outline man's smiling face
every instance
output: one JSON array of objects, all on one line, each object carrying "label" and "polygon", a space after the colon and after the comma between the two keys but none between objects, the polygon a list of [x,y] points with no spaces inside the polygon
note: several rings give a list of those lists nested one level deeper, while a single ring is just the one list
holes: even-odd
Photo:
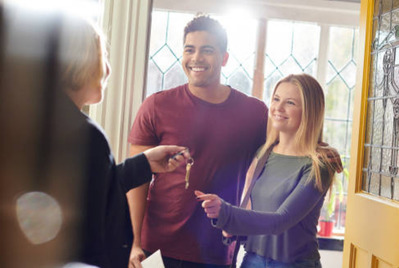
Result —
[{"label": "man's smiling face", "polygon": [[205,31],[195,31],[187,34],[185,41],[182,62],[182,66],[188,78],[188,82],[190,86],[199,87],[217,87],[220,83],[221,67],[225,65],[228,57],[226,52],[221,52],[215,36]]}]

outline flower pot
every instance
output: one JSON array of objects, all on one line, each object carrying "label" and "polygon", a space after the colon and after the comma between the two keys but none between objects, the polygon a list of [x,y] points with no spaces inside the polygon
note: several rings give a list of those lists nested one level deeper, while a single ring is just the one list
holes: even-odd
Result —
[{"label": "flower pot", "polygon": [[334,222],[332,221],[327,221],[321,220],[320,222],[319,220],[319,225],[320,229],[318,233],[318,235],[325,237],[331,237],[332,235],[332,231],[334,226]]}]

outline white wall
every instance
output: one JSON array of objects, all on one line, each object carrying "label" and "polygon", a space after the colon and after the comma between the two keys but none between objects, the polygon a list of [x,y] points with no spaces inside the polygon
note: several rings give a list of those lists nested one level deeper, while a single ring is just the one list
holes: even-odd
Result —
[{"label": "white wall", "polygon": [[322,267],[325,268],[341,268],[342,266],[343,257],[343,253],[344,252],[340,251],[320,250],[321,259]]}]

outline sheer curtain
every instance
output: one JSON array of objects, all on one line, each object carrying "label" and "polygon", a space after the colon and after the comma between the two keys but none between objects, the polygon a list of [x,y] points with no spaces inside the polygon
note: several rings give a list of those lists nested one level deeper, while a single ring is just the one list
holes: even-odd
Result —
[{"label": "sheer curtain", "polygon": [[112,74],[108,82],[107,88],[104,94],[104,99],[102,103],[90,107],[89,115],[105,129],[107,135],[117,162],[124,160],[128,155],[128,135],[136,113],[143,99],[143,90],[145,87],[145,71],[147,67],[148,43],[152,5],[152,0],[101,0],[104,10],[100,23],[107,38],[109,57],[112,70]]}]

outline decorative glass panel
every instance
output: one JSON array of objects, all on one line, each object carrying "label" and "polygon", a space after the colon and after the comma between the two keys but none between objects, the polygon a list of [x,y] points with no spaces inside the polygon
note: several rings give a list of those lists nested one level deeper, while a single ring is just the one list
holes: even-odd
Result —
[{"label": "decorative glass panel", "polygon": [[372,62],[370,69],[370,83],[368,101],[367,105],[368,113],[366,130],[365,159],[363,169],[363,190],[372,194],[386,198],[397,200],[397,183],[399,160],[398,162],[399,144],[399,36],[399,12],[398,7],[399,1],[385,0],[380,1],[376,1],[376,5],[374,17],[374,39],[371,52]]}]

